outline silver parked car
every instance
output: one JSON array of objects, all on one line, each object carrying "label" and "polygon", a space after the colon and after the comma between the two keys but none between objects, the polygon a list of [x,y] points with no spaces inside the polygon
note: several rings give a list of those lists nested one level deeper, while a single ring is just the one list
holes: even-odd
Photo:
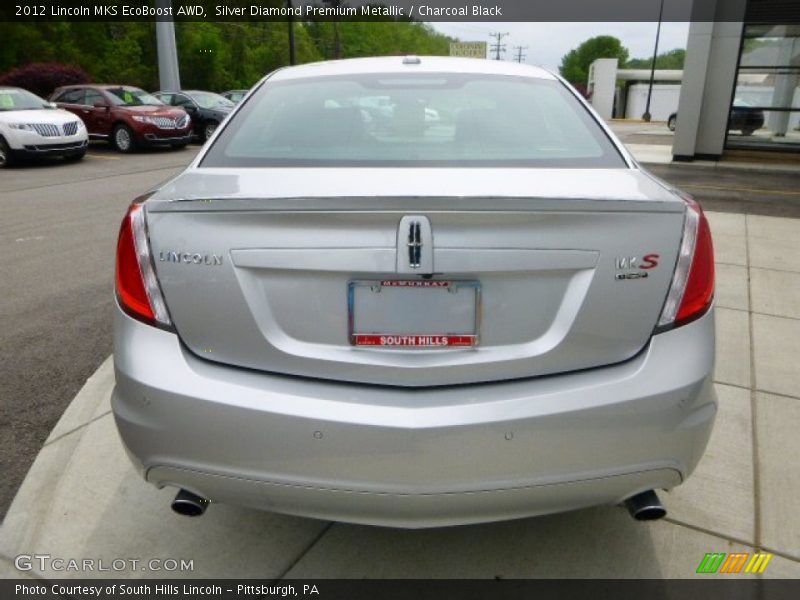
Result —
[{"label": "silver parked car", "polygon": [[[391,57],[312,64],[276,71],[260,82],[184,172],[131,205],[119,233],[116,280],[114,415],[125,446],[147,482],[180,489],[172,508],[186,515],[202,514],[209,500],[341,521],[408,527],[423,527],[507,519],[621,502],[640,520],[664,516],[655,490],[677,487],[692,473],[706,446],[717,408],[714,391],[713,252],[708,222],[696,202],[645,172],[576,92],[553,74],[529,66],[471,59]],[[363,108],[380,102],[393,107],[378,119]]]}]

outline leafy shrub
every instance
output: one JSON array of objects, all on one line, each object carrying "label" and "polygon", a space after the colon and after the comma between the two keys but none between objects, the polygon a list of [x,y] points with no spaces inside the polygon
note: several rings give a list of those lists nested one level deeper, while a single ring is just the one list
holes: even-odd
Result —
[{"label": "leafy shrub", "polygon": [[25,89],[46,99],[58,86],[87,83],[91,81],[89,75],[80,67],[53,62],[42,62],[40,63],[31,63],[10,70],[0,75],[0,85],[16,86]]},{"label": "leafy shrub", "polygon": [[587,85],[584,83],[577,82],[572,84],[575,89],[585,98],[590,101],[590,96]]}]

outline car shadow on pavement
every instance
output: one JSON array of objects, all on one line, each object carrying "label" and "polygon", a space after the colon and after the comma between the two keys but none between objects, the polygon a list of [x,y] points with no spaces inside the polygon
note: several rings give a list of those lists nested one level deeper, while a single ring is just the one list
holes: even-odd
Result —
[{"label": "car shadow on pavement", "polygon": [[213,503],[202,518],[178,517],[168,508],[175,489],[153,490],[131,470],[116,490],[120,503],[108,507],[82,549],[83,555],[101,554],[110,560],[125,556],[192,558],[194,571],[169,576],[260,578],[520,578],[635,578],[689,577],[704,553],[683,552],[693,546],[680,541],[676,525],[634,522],[623,507],[599,507],[564,514],[477,525],[415,530],[333,523]]},{"label": "car shadow on pavement", "polygon": [[[403,530],[339,524],[334,524],[326,534],[288,573],[289,577],[339,578],[545,578],[657,578],[676,575],[663,567],[664,556],[674,550],[666,541],[670,525],[634,522],[624,508],[607,506],[554,515],[488,524],[421,530]],[[687,576],[693,571],[687,571],[681,576]]]}]

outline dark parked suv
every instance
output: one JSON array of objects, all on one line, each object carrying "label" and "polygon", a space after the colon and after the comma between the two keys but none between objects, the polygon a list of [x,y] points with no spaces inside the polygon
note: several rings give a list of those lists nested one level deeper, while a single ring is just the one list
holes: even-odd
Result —
[{"label": "dark parked suv", "polygon": [[221,93],[222,96],[235,104],[237,104],[248,94],[249,90],[237,89],[239,90],[229,90]]},{"label": "dark parked suv", "polygon": [[192,125],[190,116],[182,109],[168,106],[152,95],[136,87],[117,85],[93,85],[60,86],[51,96],[50,100],[59,106],[79,116],[85,122],[90,138],[109,140],[119,152],[132,152],[137,146],[158,145],[170,145],[174,147],[184,147],[192,140]]},{"label": "dark parked suv", "polygon": [[163,92],[163,91],[153,93],[156,97],[166,104],[179,107],[187,111],[192,118],[194,126],[194,133],[203,143],[211,137],[219,124],[224,120],[234,107],[234,102],[218,94],[210,92],[188,90],[190,91]]}]

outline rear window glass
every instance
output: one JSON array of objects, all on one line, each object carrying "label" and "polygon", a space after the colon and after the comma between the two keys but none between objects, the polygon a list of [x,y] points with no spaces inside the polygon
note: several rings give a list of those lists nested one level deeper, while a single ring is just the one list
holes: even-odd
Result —
[{"label": "rear window glass", "polygon": [[425,167],[470,166],[617,168],[626,166],[623,159],[590,114],[559,81],[519,77],[454,74],[370,74],[266,82],[247,102],[223,131],[200,164],[206,167],[340,166],[404,166]]},{"label": "rear window glass", "polygon": [[82,89],[73,89],[65,92],[56,98],[56,101],[65,103],[82,104],[84,99],[85,91]]},{"label": "rear window glass", "polygon": [[201,92],[194,92],[189,95],[201,108],[208,109],[215,109],[228,110],[233,107],[233,102],[226,98],[218,94]]}]

